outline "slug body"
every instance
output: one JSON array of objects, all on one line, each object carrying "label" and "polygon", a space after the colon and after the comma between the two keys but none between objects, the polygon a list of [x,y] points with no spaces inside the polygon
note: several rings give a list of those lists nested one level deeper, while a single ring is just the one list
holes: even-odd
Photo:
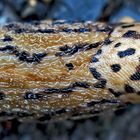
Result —
[{"label": "slug body", "polygon": [[128,103],[140,103],[140,23],[124,24],[111,24],[87,22],[81,23],[73,22],[75,23],[68,23],[64,21],[43,21],[41,22],[36,22],[29,24],[11,23],[0,28],[0,119],[8,119],[17,118],[22,121],[27,120],[49,121],[88,116],[93,115],[104,110],[117,108],[125,105]]}]

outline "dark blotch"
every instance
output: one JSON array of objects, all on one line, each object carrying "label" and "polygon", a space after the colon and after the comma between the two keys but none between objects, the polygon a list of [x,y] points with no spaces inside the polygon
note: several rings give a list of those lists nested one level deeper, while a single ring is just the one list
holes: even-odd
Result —
[{"label": "dark blotch", "polygon": [[97,55],[99,55],[103,52],[101,51],[103,50],[99,49],[96,54]]},{"label": "dark blotch", "polygon": [[102,100],[96,101],[92,101],[88,103],[87,102],[87,107],[89,107],[93,106],[97,104],[102,104],[109,103],[113,104],[111,103],[115,104],[119,102],[118,101],[114,99],[115,100],[111,100],[103,99]]},{"label": "dark blotch", "polygon": [[70,63],[66,64],[66,65],[69,70],[73,70],[74,67],[72,63]]},{"label": "dark blotch", "polygon": [[131,24],[127,25],[122,25],[122,28],[125,28],[134,27],[134,24]]},{"label": "dark blotch", "polygon": [[71,33],[72,31],[72,29],[66,28],[62,29],[63,32]]},{"label": "dark blotch", "polygon": [[73,87],[78,87],[89,88],[90,86],[88,83],[84,82],[75,82],[73,85]]},{"label": "dark blotch", "polygon": [[139,33],[135,31],[130,30],[126,32],[123,36],[123,37],[128,38],[140,39],[140,34]]},{"label": "dark blotch", "polygon": [[[74,47],[65,46],[63,49],[65,50],[57,53],[56,52],[56,56],[66,56],[64,55],[68,56],[72,55],[78,52],[79,52],[79,51],[82,47],[82,45],[78,44],[80,45],[72,46]],[[62,46],[60,49],[62,50]]]},{"label": "dark blotch", "polygon": [[39,99],[43,96],[41,94],[35,93],[37,94],[30,92],[26,92],[24,96],[24,99]]},{"label": "dark blotch", "polygon": [[88,44],[84,46],[84,49],[82,50],[86,51],[89,50],[93,48],[97,48],[101,43],[102,42],[96,42],[98,43],[90,44],[88,46]]},{"label": "dark blotch", "polygon": [[116,44],[115,45],[114,47],[116,48],[120,46],[122,44],[120,42]]},{"label": "dark blotch", "polygon": [[21,61],[26,61],[27,57],[31,56],[29,55],[30,54],[24,51],[20,53],[17,53],[16,55],[19,59]]},{"label": "dark blotch", "polygon": [[68,46],[66,45],[59,48],[60,51],[64,51],[64,52],[68,50],[68,49],[72,49]]},{"label": "dark blotch", "polygon": [[110,68],[114,71],[112,72],[116,72],[120,71],[121,67],[120,64],[114,64],[110,66],[112,67]]},{"label": "dark blotch", "polygon": [[79,33],[89,32],[90,30],[86,28],[81,28],[77,29],[74,29],[74,32],[81,32]]},{"label": "dark blotch", "polygon": [[48,54],[44,53],[40,53],[36,54],[34,53],[31,58],[30,54],[28,52],[22,51],[24,52],[17,53],[16,55],[19,59],[19,60],[24,62],[24,61],[28,63],[32,63],[35,62],[39,63],[42,59],[43,58]]},{"label": "dark blotch", "polygon": [[71,85],[67,87],[63,88],[46,88],[44,91],[44,92],[49,94],[50,92],[50,94],[53,93],[61,93],[59,94],[64,93],[69,93],[73,92],[73,90],[77,87],[89,88],[90,85],[88,83],[84,82],[76,82]]},{"label": "dark blotch", "polygon": [[123,33],[123,37],[127,38],[131,37],[135,37],[133,36],[136,35],[136,31],[128,30],[130,31],[127,31],[124,35]]},{"label": "dark blotch", "polygon": [[35,54],[37,53],[32,54],[32,56],[29,55],[31,54],[25,51],[21,51],[21,52],[17,49],[18,48],[10,45],[7,45],[7,46],[0,48],[0,51],[5,52],[9,52],[7,53],[13,54],[17,57],[18,57],[19,60],[25,62],[29,63],[33,63],[34,62],[39,63],[42,59],[43,58],[47,55],[46,52]]},{"label": "dark blotch", "polygon": [[108,45],[112,43],[114,41],[112,41],[108,38],[106,38],[104,42],[104,45]]},{"label": "dark blotch", "polygon": [[53,29],[39,29],[35,32],[44,33],[55,33],[55,30]]},{"label": "dark blotch", "polygon": [[4,42],[8,42],[13,40],[13,38],[7,35],[6,35],[3,40]]},{"label": "dark blotch", "polygon": [[95,63],[99,61],[96,57],[93,57],[91,61],[91,62]]},{"label": "dark blotch", "polygon": [[99,80],[96,84],[95,82],[94,86],[96,88],[105,88],[107,81],[104,79]]},{"label": "dark blotch", "polygon": [[137,51],[133,48],[128,48],[128,49],[123,51],[119,51],[117,55],[121,58],[135,54],[135,51]]},{"label": "dark blotch", "polygon": [[113,89],[109,88],[108,90],[116,97],[120,97],[119,96],[123,94],[120,92],[115,92]]},{"label": "dark blotch", "polygon": [[129,85],[125,85],[125,87],[124,87],[126,92],[129,93],[134,93],[135,92],[134,88]]},{"label": "dark blotch", "polygon": [[95,79],[100,79],[101,78],[101,74],[95,69],[97,68],[89,68],[92,74]]},{"label": "dark blotch", "polygon": [[6,52],[4,51],[9,52],[13,52],[15,49],[15,47],[10,45],[6,45],[8,46],[2,47],[0,49],[0,51]]},{"label": "dark blotch", "polygon": [[140,71],[136,71],[136,73],[135,73],[132,75],[131,75],[130,79],[134,81],[140,80]]}]

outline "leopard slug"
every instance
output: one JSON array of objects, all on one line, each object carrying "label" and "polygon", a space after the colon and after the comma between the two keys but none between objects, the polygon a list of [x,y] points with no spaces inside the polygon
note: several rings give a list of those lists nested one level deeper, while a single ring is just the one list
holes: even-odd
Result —
[{"label": "leopard slug", "polygon": [[43,122],[46,121],[60,120],[74,118],[90,116],[108,109],[115,109],[128,104],[129,103],[135,104],[140,102],[140,23],[120,23],[116,24],[96,23],[90,21],[82,22],[75,22],[63,21],[46,21],[27,23],[10,23],[0,27],[0,119],[3,120],[16,118],[22,121],[31,121],[35,120]]}]

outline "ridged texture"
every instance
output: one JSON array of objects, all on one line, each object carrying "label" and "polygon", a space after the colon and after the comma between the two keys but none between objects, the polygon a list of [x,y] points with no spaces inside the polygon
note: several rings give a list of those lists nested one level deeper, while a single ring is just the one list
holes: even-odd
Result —
[{"label": "ridged texture", "polygon": [[112,109],[124,106],[128,103],[139,103],[140,99],[140,33],[140,23],[124,24],[111,24],[87,22],[81,23],[74,22],[69,23],[65,21],[43,21],[41,22],[34,22],[30,24],[11,23],[0,28],[0,107],[0,112],[1,119],[16,118],[20,120],[27,121],[35,120],[42,121],[53,121],[68,118],[88,117],[107,109]]}]

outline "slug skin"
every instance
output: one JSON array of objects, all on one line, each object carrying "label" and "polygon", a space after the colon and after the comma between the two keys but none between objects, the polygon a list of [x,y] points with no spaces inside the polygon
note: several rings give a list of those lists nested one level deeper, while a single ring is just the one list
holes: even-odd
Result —
[{"label": "slug skin", "polygon": [[79,22],[53,21],[44,21],[40,22],[34,22],[29,24],[13,23],[0,27],[0,116],[1,120],[11,119],[16,118],[22,121],[31,121],[35,120],[43,122],[44,121],[54,121],[66,119],[87,117],[109,109],[116,109],[129,103],[135,104],[140,102],[140,23],[133,23],[125,24],[123,23],[117,24],[95,23],[90,21],[78,23]]}]

